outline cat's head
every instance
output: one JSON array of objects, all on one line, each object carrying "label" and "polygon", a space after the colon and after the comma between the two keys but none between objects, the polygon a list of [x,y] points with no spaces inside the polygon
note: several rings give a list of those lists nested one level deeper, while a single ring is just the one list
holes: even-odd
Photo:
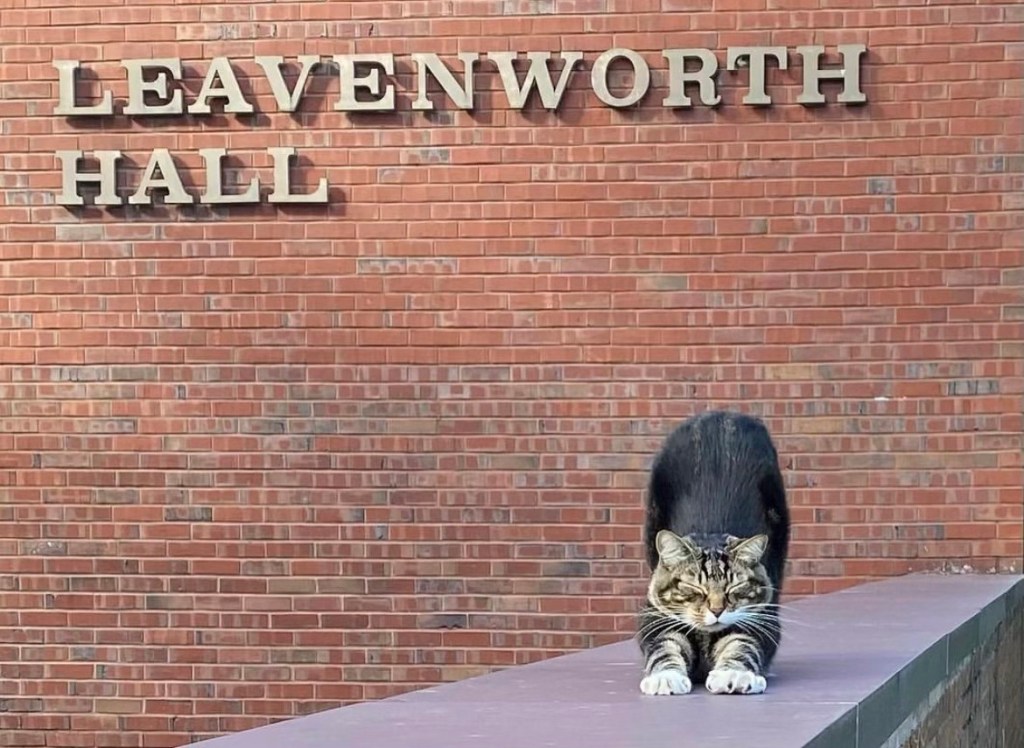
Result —
[{"label": "cat's head", "polygon": [[766,534],[743,539],[728,535],[700,543],[691,536],[681,537],[668,530],[661,530],[656,539],[659,561],[652,574],[648,592],[649,602],[660,612],[698,630],[715,631],[736,625],[751,627],[768,612],[773,591],[762,561],[768,542]]}]

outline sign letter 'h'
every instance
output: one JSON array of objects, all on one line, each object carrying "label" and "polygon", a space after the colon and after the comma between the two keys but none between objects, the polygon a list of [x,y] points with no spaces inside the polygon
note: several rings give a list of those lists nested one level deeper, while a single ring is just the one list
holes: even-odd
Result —
[{"label": "sign letter 'h'", "polygon": [[860,59],[867,49],[863,44],[855,45],[839,45],[838,50],[842,56],[843,61],[840,69],[820,70],[820,58],[824,51],[824,46],[801,46],[796,48],[803,61],[803,89],[796,101],[801,104],[825,104],[825,98],[819,87],[820,82],[827,79],[843,81],[843,89],[837,99],[839,103],[850,104],[863,104],[867,100],[860,87]]},{"label": "sign letter 'h'", "polygon": [[59,151],[55,154],[62,164],[62,189],[56,202],[61,205],[84,205],[85,201],[78,191],[78,184],[91,182],[100,184],[100,190],[95,200],[95,205],[119,205],[123,202],[116,191],[117,163],[122,156],[122,152],[115,150],[98,151],[94,154],[99,162],[99,171],[91,173],[78,171],[78,161],[83,158],[83,152],[78,150]]}]

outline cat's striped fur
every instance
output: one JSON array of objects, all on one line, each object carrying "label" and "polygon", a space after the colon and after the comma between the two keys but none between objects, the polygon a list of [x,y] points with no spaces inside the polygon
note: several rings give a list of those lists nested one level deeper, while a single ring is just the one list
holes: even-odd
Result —
[{"label": "cat's striped fur", "polygon": [[766,428],[758,419],[739,413],[712,411],[686,421],[669,436],[653,465],[649,487],[645,539],[651,574],[646,603],[640,612],[637,637],[646,661],[640,690],[649,694],[689,693],[694,682],[702,682],[713,693],[760,693],[766,689],[765,676],[778,647],[781,631],[777,609],[789,539],[789,517],[777,454]]}]

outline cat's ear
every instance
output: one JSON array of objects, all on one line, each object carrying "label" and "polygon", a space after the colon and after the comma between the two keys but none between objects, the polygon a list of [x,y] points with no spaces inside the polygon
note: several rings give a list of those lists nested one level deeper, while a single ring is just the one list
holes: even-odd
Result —
[{"label": "cat's ear", "polygon": [[698,555],[698,548],[687,538],[683,538],[668,530],[661,530],[656,536],[656,545],[660,559],[665,566],[672,567],[693,559]]},{"label": "cat's ear", "polygon": [[747,566],[753,566],[759,563],[767,547],[769,539],[767,535],[761,534],[747,539],[732,538],[730,545],[729,552],[733,559]]}]

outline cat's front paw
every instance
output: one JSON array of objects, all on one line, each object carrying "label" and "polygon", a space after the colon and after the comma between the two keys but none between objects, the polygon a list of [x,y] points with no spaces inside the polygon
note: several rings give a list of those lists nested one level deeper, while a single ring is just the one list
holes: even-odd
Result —
[{"label": "cat's front paw", "polygon": [[708,675],[705,682],[706,687],[711,693],[720,694],[756,694],[763,693],[766,689],[766,681],[764,677],[747,670],[731,669],[713,669]]},{"label": "cat's front paw", "polygon": [[685,694],[691,692],[692,684],[690,678],[682,671],[675,669],[666,669],[654,673],[643,678],[640,684],[641,691],[647,695],[664,695]]}]

